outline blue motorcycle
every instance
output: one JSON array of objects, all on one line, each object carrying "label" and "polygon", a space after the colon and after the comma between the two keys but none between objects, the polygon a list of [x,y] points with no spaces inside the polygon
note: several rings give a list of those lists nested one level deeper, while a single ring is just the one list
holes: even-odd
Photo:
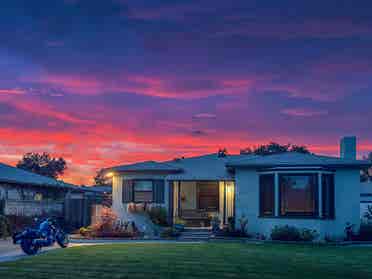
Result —
[{"label": "blue motorcycle", "polygon": [[38,229],[34,229],[26,228],[23,232],[19,233],[13,235],[13,244],[19,244],[24,252],[29,255],[33,255],[39,252],[43,246],[44,247],[53,246],[56,241],[61,248],[66,248],[69,243],[69,238],[67,234],[63,230],[59,228],[54,220],[49,218],[40,223]]}]

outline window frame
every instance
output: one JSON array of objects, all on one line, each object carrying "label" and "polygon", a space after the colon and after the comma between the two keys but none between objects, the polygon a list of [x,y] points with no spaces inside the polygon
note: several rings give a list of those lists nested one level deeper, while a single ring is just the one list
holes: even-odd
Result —
[{"label": "window frame", "polygon": [[[261,174],[259,177],[259,216],[264,217],[274,217],[275,215],[275,174],[273,173],[267,173],[265,174]],[[272,212],[271,214],[265,213],[264,212],[263,204],[264,200],[262,196],[263,191],[262,189],[261,178],[265,176],[271,176],[273,179],[273,185],[271,185],[273,198],[272,203]]]},{"label": "window frame", "polygon": [[[318,173],[279,173],[279,202],[278,200],[279,206],[279,216],[282,217],[306,217],[310,218],[319,217],[319,188]],[[310,180],[313,176],[313,178],[315,182],[314,185],[311,185],[311,190],[313,198],[312,202],[314,203],[314,208],[313,212],[307,213],[305,211],[296,213],[292,212],[282,213],[283,198],[282,181],[282,180],[284,176],[297,177],[309,177]]]},{"label": "window frame", "polygon": [[[270,218],[293,219],[311,219],[332,220],[336,219],[336,181],[335,175],[336,171],[334,169],[313,167],[315,168],[278,168],[262,169],[258,170],[258,218]],[[303,215],[299,214],[281,214],[281,197],[280,176],[282,175],[313,175],[318,178],[316,178],[316,192],[313,198],[317,199],[316,206],[315,214],[307,214]],[[274,175],[274,215],[261,215],[261,202],[260,181],[260,177],[264,175],[270,175],[268,174]],[[330,200],[333,202],[333,213],[331,217],[324,215],[325,211],[324,204],[330,201],[325,201],[324,191],[323,187],[324,183],[323,179],[324,175],[331,175],[333,178],[333,195]]]},{"label": "window frame", "polygon": [[[336,217],[336,213],[335,215],[336,209],[335,202],[336,198],[335,185],[335,178],[334,174],[326,173],[321,173],[322,179],[321,181],[322,185],[322,189],[321,187],[322,193],[322,218],[325,219],[330,220],[334,220]],[[331,176],[331,183],[330,185],[326,185],[326,181],[324,178],[327,176]],[[330,187],[331,188],[327,191],[326,187]],[[325,209],[327,206],[328,210]]]},{"label": "window frame", "polygon": [[[133,187],[132,194],[132,201],[135,203],[153,203],[154,201],[154,180],[152,179],[133,179],[132,182],[133,184],[132,189]],[[143,182],[141,181],[151,182],[151,191],[149,190],[141,191],[137,191],[136,188],[136,183],[139,182]],[[145,201],[139,201],[135,199],[136,197],[136,192],[144,193],[148,193],[151,192],[151,200]]]}]

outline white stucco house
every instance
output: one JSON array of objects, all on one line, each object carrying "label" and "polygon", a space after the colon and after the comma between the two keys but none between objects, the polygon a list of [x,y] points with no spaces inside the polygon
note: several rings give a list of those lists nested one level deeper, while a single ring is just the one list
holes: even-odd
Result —
[{"label": "white stucco house", "polygon": [[127,206],[134,203],[146,203],[149,207],[153,204],[164,206],[168,214],[169,223],[173,223],[179,218],[184,220],[187,226],[198,227],[209,227],[210,216],[218,216],[222,226],[233,220],[239,227],[239,218],[245,216],[248,220],[248,233],[269,236],[275,225],[291,225],[301,228],[315,229],[321,237],[329,236],[334,237],[342,236],[347,222],[354,224],[358,228],[360,221],[360,169],[370,165],[368,161],[356,160],[356,143],[354,137],[341,139],[341,157],[330,157],[311,154],[289,153],[262,156],[252,155],[231,155],[211,154],[162,162],[149,161],[113,167],[108,169],[113,176],[113,210],[124,220],[133,220],[142,227],[151,228],[151,222],[142,215],[131,213]]}]

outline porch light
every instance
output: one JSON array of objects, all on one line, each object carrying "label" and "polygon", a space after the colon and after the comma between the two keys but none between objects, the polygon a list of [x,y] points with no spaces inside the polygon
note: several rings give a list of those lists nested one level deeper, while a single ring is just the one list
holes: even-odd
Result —
[{"label": "porch light", "polygon": [[109,178],[113,177],[114,173],[112,172],[110,172],[105,175],[105,176]]}]

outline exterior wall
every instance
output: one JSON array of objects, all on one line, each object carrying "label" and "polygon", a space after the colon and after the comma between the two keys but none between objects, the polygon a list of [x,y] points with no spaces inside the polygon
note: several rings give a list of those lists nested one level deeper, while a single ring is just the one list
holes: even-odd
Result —
[{"label": "exterior wall", "polygon": [[[152,174],[131,173],[129,174],[113,175],[112,200],[112,207],[113,211],[117,214],[119,219],[124,222],[129,220],[129,222],[134,221],[137,227],[146,234],[151,236],[151,235],[155,234],[156,227],[146,215],[142,214],[134,214],[128,211],[128,203],[122,203],[122,183],[123,179],[165,179],[166,175]],[[169,205],[169,186],[166,180],[165,182],[164,195],[164,203],[160,205],[167,209]]]},{"label": "exterior wall", "polygon": [[347,222],[355,224],[357,230],[360,224],[359,201],[360,201],[359,170],[337,170],[335,176],[335,220],[308,219],[277,217],[269,217],[259,218],[259,175],[257,171],[244,169],[237,169],[235,177],[236,203],[236,225],[239,226],[239,218],[244,214],[248,219],[248,233],[255,235],[258,233],[269,237],[273,227],[277,225],[290,225],[302,228],[315,229],[320,235],[321,240],[326,236],[338,238],[344,236],[344,229]]}]

